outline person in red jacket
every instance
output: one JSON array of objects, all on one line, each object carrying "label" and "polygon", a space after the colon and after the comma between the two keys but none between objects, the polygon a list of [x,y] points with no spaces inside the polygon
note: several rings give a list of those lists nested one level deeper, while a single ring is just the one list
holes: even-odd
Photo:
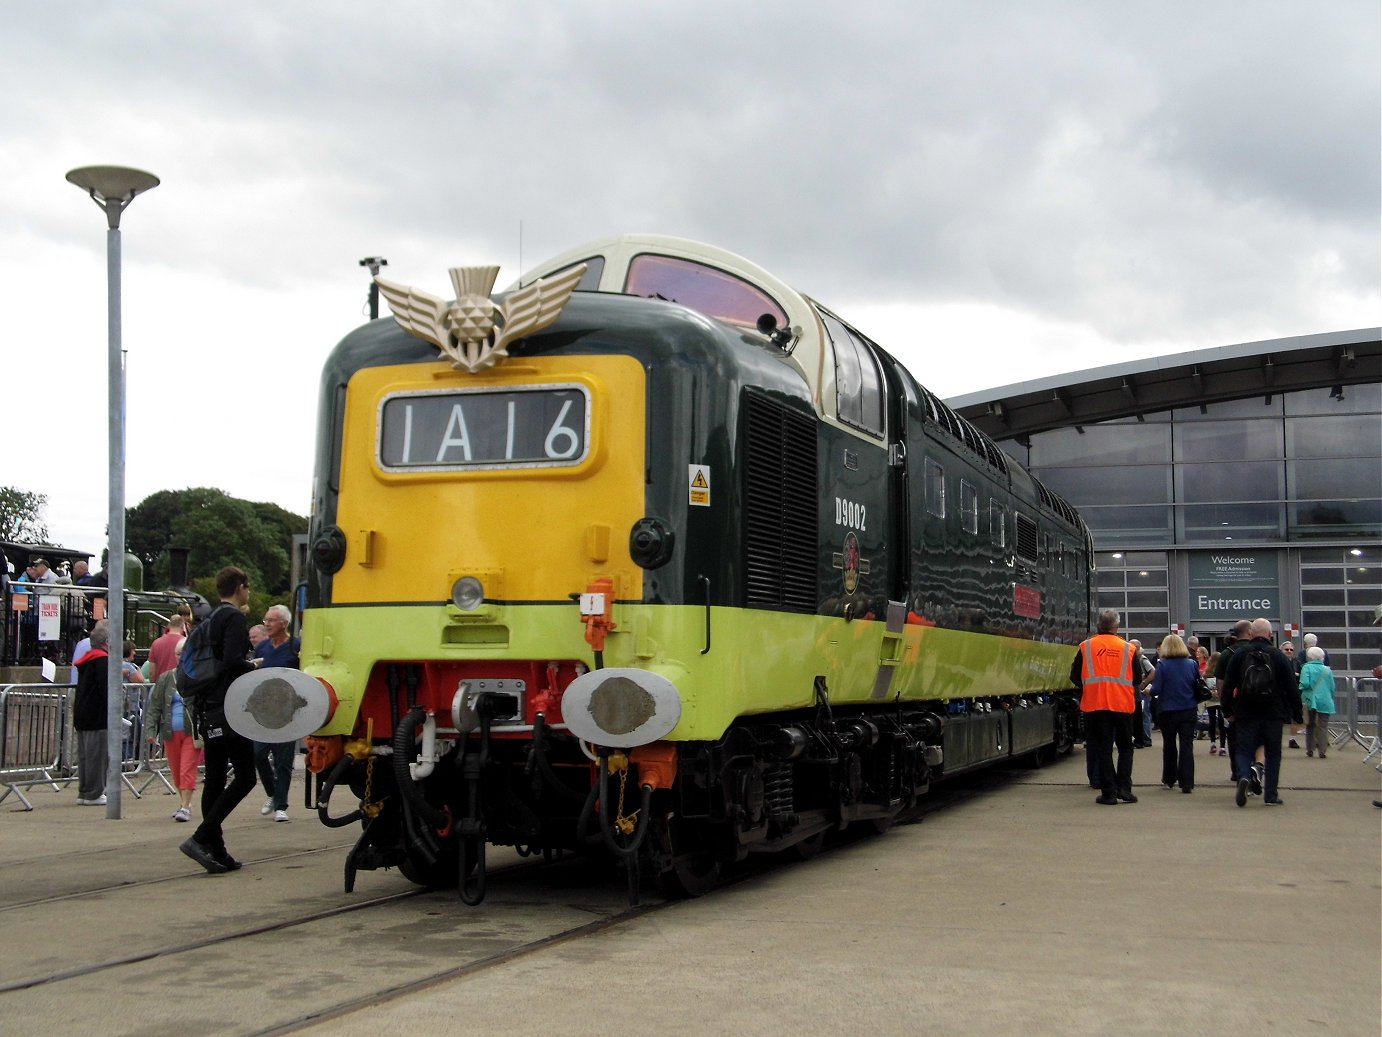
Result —
[{"label": "person in red jacket", "polygon": [[[1132,791],[1133,741],[1133,716],[1136,706],[1134,674],[1138,672],[1138,654],[1131,644],[1118,636],[1120,617],[1118,611],[1109,609],[1100,612],[1097,622],[1097,633],[1082,643],[1072,666],[1071,680],[1082,689],[1081,708],[1084,714],[1086,751],[1095,754],[1097,774],[1101,792],[1094,802],[1104,805],[1138,802]],[[1115,743],[1119,752],[1115,769],[1113,754]]]}]

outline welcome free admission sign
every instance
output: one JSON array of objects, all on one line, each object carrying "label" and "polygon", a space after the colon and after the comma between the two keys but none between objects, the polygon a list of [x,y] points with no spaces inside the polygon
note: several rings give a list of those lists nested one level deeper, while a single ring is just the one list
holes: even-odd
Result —
[{"label": "welcome free admission sign", "polygon": [[1275,618],[1279,616],[1280,592],[1277,552],[1252,550],[1242,551],[1208,551],[1189,554],[1190,619],[1250,619],[1260,617]]}]

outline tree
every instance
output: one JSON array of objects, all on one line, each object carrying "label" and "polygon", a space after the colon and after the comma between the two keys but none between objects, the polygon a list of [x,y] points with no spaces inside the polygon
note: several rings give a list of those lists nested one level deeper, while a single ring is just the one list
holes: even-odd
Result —
[{"label": "tree", "polygon": [[47,543],[49,535],[43,513],[47,503],[47,495],[24,491],[14,487],[0,486],[0,540],[8,542],[31,543]]},{"label": "tree", "polygon": [[289,592],[291,535],[307,532],[308,520],[270,503],[254,503],[235,498],[215,488],[200,488],[157,492],[127,512],[126,545],[145,564],[147,586],[167,586],[170,578],[169,547],[189,547],[188,580],[211,579],[223,566],[234,565],[246,570],[255,592],[281,597]]}]

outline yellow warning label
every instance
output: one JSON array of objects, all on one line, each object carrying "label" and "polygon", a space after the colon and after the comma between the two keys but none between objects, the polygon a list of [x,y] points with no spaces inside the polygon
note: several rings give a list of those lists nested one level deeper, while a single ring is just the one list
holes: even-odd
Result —
[{"label": "yellow warning label", "polygon": [[693,506],[709,506],[711,502],[710,489],[710,470],[708,466],[692,464],[688,466],[688,503]]}]

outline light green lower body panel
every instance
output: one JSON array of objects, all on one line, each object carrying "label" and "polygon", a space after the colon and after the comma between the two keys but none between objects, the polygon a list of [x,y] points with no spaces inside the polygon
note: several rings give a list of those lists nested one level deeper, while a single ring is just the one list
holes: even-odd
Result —
[{"label": "light green lower body panel", "polygon": [[[738,716],[812,707],[817,676],[825,678],[831,707],[877,705],[894,702],[1029,694],[1065,690],[1075,646],[909,625],[899,634],[888,634],[883,623],[733,608],[710,609],[708,640],[706,608],[696,606],[616,605],[603,659],[605,666],[642,667],[668,678],[680,691],[683,712],[671,740],[715,740]],[[485,605],[478,616],[464,618],[451,606],[362,606],[315,609],[305,613],[301,657],[304,670],[331,683],[341,704],[322,734],[351,733],[366,683],[376,662],[523,662],[533,660],[594,660],[575,604],[569,605]]]}]

